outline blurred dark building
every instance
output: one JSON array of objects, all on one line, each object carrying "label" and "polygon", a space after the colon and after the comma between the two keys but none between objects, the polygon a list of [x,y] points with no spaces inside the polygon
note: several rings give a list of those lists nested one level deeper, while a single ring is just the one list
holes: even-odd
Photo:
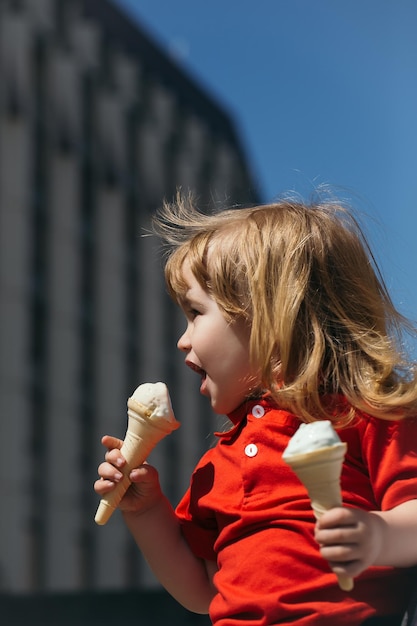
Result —
[{"label": "blurred dark building", "polygon": [[105,527],[97,527],[93,520],[98,501],[93,489],[97,466],[104,454],[99,441],[104,432],[124,436],[126,425],[126,399],[140,382],[166,380],[181,427],[153,453],[165,488],[174,504],[183,492],[198,456],[209,446],[214,424],[206,402],[198,395],[198,379],[186,371],[175,345],[183,322],[164,291],[161,256],[152,237],[142,237],[153,211],[165,198],[172,199],[178,186],[195,192],[203,209],[215,204],[251,204],[259,199],[231,118],[129,19],[108,0],[0,0],[0,346],[1,464],[0,592],[8,593],[147,588],[157,586],[128,535],[117,512]]}]

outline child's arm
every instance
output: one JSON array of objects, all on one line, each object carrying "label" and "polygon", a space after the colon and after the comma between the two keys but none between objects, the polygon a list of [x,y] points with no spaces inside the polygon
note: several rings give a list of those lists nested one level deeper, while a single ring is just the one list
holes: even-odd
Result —
[{"label": "child's arm", "polygon": [[355,577],[372,565],[400,567],[412,566],[417,564],[417,500],[415,499],[403,503],[389,511],[376,511],[368,512],[358,509],[343,507],[334,508],[324,514],[317,523],[315,537],[320,546],[321,553],[336,574],[344,574]]},{"label": "child's arm", "polygon": [[[157,470],[146,464],[130,472],[132,484],[119,505],[127,525],[140,550],[158,579],[171,595],[186,608],[197,613],[206,613],[215,591],[211,581],[215,568],[194,556],[182,535],[179,523],[171,505],[161,491]],[[101,479],[95,482],[95,490],[100,495],[108,493],[120,479],[119,468],[123,467],[125,462],[119,451],[121,441],[112,437],[104,437],[102,441],[107,448],[106,462],[101,464],[99,468]]]},{"label": "child's arm", "polygon": [[123,514],[126,523],[134,539],[156,577],[169,593],[181,604],[189,610],[198,613],[208,613],[208,609],[215,592],[204,561],[196,558],[182,536],[179,524],[172,507],[167,499],[163,495],[154,506],[146,511],[138,514],[129,512]]}]

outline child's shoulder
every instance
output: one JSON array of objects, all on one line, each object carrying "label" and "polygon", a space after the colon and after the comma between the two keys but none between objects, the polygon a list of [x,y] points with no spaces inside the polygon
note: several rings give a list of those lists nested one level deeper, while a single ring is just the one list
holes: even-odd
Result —
[{"label": "child's shoulder", "polygon": [[365,412],[358,411],[355,416],[355,419],[346,427],[338,431],[340,438],[347,443],[350,450],[374,450],[380,455],[394,446],[400,446],[404,453],[417,450],[417,415],[408,417],[393,419],[384,419],[373,416]]}]

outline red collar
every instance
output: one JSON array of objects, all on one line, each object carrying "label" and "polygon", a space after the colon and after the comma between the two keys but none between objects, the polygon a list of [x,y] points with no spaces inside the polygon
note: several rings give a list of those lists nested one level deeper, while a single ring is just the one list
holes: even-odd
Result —
[{"label": "red collar", "polygon": [[[268,391],[262,397],[258,398],[248,399],[241,405],[227,416],[234,426],[230,429],[225,431],[213,433],[219,437],[231,437],[241,426],[246,420],[248,415],[252,414],[252,409],[258,405],[264,408],[265,413],[271,410],[279,408]],[[350,406],[345,397],[337,394],[327,396],[328,407],[333,415],[342,415],[349,410]],[[299,419],[295,416],[293,416],[295,420]]]},{"label": "red collar", "polygon": [[227,416],[234,426],[231,429],[220,432],[215,432],[214,434],[219,437],[231,437],[240,427],[255,406],[259,405],[267,412],[277,407],[276,403],[273,400],[269,393],[268,393],[260,398],[248,399],[241,405]]}]

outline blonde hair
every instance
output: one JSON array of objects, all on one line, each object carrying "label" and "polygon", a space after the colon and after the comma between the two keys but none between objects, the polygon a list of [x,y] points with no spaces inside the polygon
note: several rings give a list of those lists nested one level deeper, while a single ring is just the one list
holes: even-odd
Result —
[{"label": "blonde hair", "polygon": [[[358,409],[380,418],[397,419],[417,412],[416,367],[401,350],[402,331],[415,332],[411,325],[395,308],[359,224],[350,211],[338,204],[326,203],[307,205],[300,202],[284,201],[254,208],[232,209],[209,215],[203,214],[195,208],[191,199],[178,198],[176,204],[165,204],[154,220],[155,231],[170,248],[164,274],[169,292],[179,302],[187,288],[183,276],[183,264],[186,259],[199,284],[211,295],[228,318],[243,316],[251,324],[250,347],[251,360],[260,367],[264,389],[269,390],[279,405],[292,411],[305,421],[327,418],[348,424]],[[342,416],[336,416],[328,398],[341,396],[347,400],[347,407]]]}]

